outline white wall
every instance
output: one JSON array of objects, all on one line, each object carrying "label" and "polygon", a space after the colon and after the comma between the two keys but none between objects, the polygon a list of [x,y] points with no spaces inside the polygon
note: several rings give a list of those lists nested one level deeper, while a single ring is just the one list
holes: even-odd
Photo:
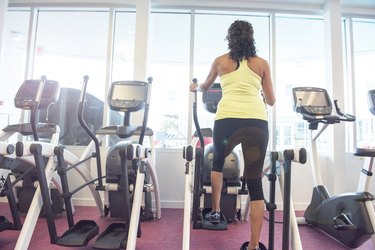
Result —
[{"label": "white wall", "polygon": [[[159,178],[162,207],[182,208],[184,196],[184,165],[185,163],[182,157],[182,149],[180,150],[158,150],[156,156],[156,165],[157,173]],[[311,171],[308,158],[307,164],[292,164],[292,197],[296,210],[304,210],[310,202],[313,186]],[[339,181],[344,183],[343,188],[342,189],[330,194],[334,195],[346,192],[352,192],[356,191],[360,171],[364,160],[347,153],[344,157],[345,159],[345,164],[342,168],[341,171],[345,172],[346,178]],[[319,160],[322,167],[323,181],[327,183],[328,165],[328,157],[323,152]],[[279,209],[282,209],[282,198],[279,186],[277,185],[276,195],[277,193],[276,202]],[[267,198],[269,194],[269,183],[267,179],[263,177],[263,184],[265,196]],[[373,184],[370,189],[375,193],[375,188]]]},{"label": "white wall", "polygon": [[161,201],[162,207],[167,208],[182,208],[183,206],[184,194],[185,162],[182,156],[182,149],[162,150],[160,149],[156,151],[156,163],[155,165],[158,177],[160,188]]}]

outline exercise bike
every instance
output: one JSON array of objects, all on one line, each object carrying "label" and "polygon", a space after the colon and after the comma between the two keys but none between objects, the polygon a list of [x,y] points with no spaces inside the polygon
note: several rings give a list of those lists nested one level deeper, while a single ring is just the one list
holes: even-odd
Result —
[{"label": "exercise bike", "polygon": [[[302,115],[302,117],[309,124],[310,136],[310,149],[311,165],[314,187],[311,201],[304,214],[305,222],[316,227],[332,237],[345,246],[352,248],[357,248],[372,237],[374,233],[375,217],[372,202],[375,197],[368,191],[369,183],[372,173],[372,160],[369,165],[364,167],[361,172],[361,180],[358,187],[357,192],[347,193],[331,196],[323,183],[318,162],[317,145],[317,140],[326,128],[330,125],[342,122],[354,122],[356,118],[352,115],[342,113],[339,108],[336,99],[334,102],[336,114],[332,114],[333,107],[327,91],[323,88],[309,87],[297,87],[292,89],[294,102],[294,108],[297,113]],[[368,152],[368,150],[358,149],[355,155],[374,158],[375,151]],[[320,123],[324,125],[318,129]]]}]

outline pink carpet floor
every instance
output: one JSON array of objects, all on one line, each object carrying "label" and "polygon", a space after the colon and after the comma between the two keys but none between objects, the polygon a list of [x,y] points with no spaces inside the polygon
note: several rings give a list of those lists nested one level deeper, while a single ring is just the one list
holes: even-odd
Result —
[{"label": "pink carpet floor", "polygon": [[[141,226],[142,230],[142,237],[137,240],[137,250],[178,250],[182,249],[183,209],[162,209],[162,218],[159,220],[142,222]],[[191,230],[190,250],[239,250],[242,243],[247,240],[249,233],[249,222],[239,222],[230,224],[228,230],[222,231]],[[348,249],[310,226],[300,226],[299,231],[301,235],[303,250],[316,250],[320,249],[339,250]],[[50,244],[46,221],[44,218],[40,218],[33,233],[29,249],[33,250],[70,249],[68,248]],[[98,223],[101,233],[113,220],[100,217],[97,209],[93,207],[76,207],[75,220],[86,219],[90,219],[94,220]],[[0,250],[10,250],[14,249],[19,233],[18,231],[4,231],[0,233]],[[276,223],[275,228],[275,250],[281,249],[282,235],[282,223]],[[67,226],[65,215],[62,218],[56,219],[58,234],[62,234],[65,230]],[[268,246],[268,223],[265,219],[261,240]],[[0,204],[0,214],[10,218],[10,214],[8,210],[7,204]],[[372,243],[368,241],[358,249],[365,250],[374,249]],[[279,210],[276,215],[276,221],[282,220],[282,214]],[[92,249],[90,241],[88,246],[74,249]]]}]

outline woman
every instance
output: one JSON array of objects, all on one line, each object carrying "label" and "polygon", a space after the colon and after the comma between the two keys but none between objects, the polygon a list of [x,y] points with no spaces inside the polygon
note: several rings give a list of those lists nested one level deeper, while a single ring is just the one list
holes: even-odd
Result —
[{"label": "woman", "polygon": [[223,180],[223,168],[225,158],[237,144],[241,143],[245,165],[244,175],[250,195],[250,217],[251,221],[250,228],[251,233],[249,241],[242,245],[241,249],[265,249],[264,245],[259,243],[264,213],[264,201],[262,185],[262,171],[268,143],[268,117],[265,103],[271,106],[275,103],[275,99],[269,66],[267,61],[257,56],[256,51],[252,24],[246,21],[237,20],[229,27],[227,37],[229,52],[216,58],[212,64],[210,71],[204,83],[190,85],[190,91],[205,91],[210,88],[219,75],[223,94],[218,106],[213,131],[213,144],[214,151],[213,168],[211,173],[212,193],[212,210],[206,218],[213,223],[220,223],[220,203]]}]

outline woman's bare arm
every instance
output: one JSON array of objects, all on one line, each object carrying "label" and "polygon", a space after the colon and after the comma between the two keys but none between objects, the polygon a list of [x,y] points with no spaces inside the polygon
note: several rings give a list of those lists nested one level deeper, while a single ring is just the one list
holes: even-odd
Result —
[{"label": "woman's bare arm", "polygon": [[262,89],[265,100],[268,105],[273,106],[276,100],[275,97],[273,89],[272,81],[271,76],[270,68],[267,62],[265,60],[264,63],[264,68],[262,80]]}]

